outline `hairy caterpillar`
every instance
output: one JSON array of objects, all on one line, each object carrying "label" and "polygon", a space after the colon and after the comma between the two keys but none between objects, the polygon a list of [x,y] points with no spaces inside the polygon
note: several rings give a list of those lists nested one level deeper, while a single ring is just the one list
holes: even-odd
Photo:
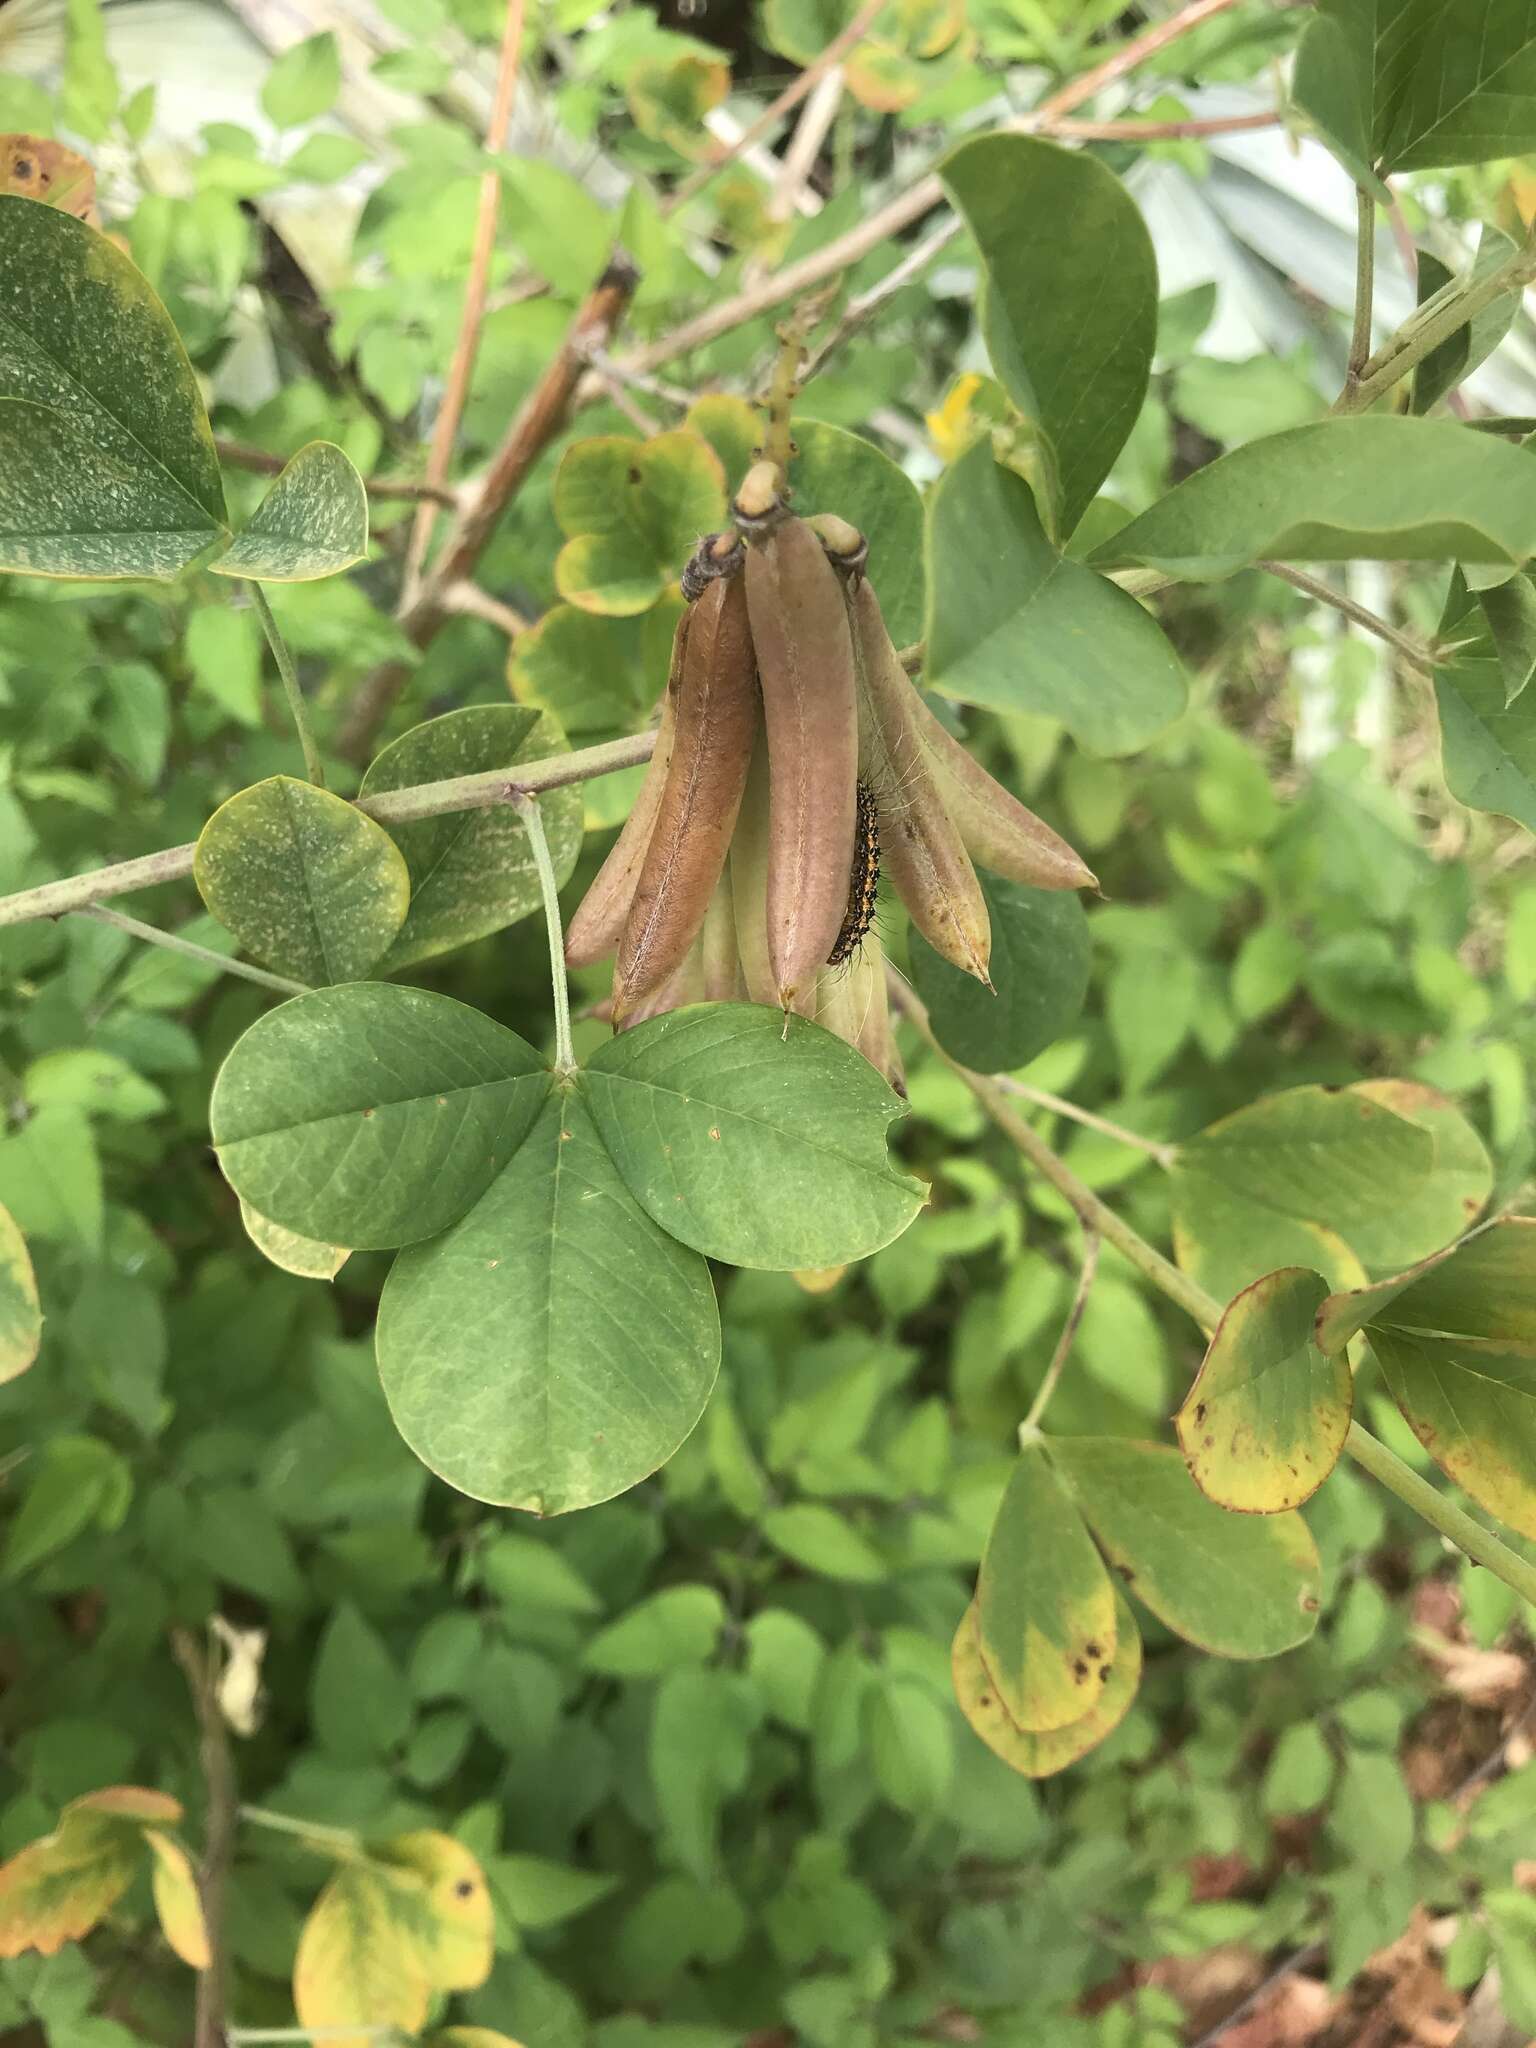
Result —
[{"label": "hairy caterpillar", "polygon": [[856,822],[847,911],[826,964],[836,966],[850,959],[873,924],[878,886],[880,855],[880,833],[874,794],[869,784],[860,778],[856,791]]}]

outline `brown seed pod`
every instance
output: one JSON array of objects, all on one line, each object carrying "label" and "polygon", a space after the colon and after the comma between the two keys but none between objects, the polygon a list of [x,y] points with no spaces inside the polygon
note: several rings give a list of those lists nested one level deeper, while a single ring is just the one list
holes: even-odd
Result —
[{"label": "brown seed pod", "polygon": [[890,641],[873,585],[862,577],[846,585],[857,676],[861,772],[871,781],[881,816],[887,876],[921,934],[947,961],[990,987],[990,919],[984,894],[916,723],[916,694]]},{"label": "brown seed pod", "polygon": [[727,857],[757,733],[758,695],[745,589],[741,578],[721,577],[710,584],[693,609],[682,670],[670,686],[675,732],[666,781],[616,958],[613,1019],[616,1025],[674,974],[698,936]]},{"label": "brown seed pod", "polygon": [[[565,950],[567,965],[578,968],[592,964],[614,952],[627,920],[665,786],[673,743],[673,706],[670,688],[663,700],[655,748],[629,816],[566,930]],[[680,663],[679,650],[685,646],[691,614],[683,615],[674,643],[674,674]]]},{"label": "brown seed pod", "polygon": [[852,645],[841,587],[815,533],[798,518],[786,517],[748,547],[745,584],[761,685],[769,757],[768,950],[777,999],[787,1009],[811,989],[816,971],[827,959],[843,922],[854,843],[857,767],[857,718]]}]

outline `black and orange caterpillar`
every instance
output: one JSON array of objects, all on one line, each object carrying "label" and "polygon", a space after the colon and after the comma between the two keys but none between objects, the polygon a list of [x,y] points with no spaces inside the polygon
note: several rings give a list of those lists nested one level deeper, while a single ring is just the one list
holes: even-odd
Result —
[{"label": "black and orange caterpillar", "polygon": [[830,966],[840,965],[851,958],[872,926],[875,914],[879,874],[880,850],[879,824],[874,794],[869,784],[860,778],[857,784],[855,835],[847,912],[827,961]]}]

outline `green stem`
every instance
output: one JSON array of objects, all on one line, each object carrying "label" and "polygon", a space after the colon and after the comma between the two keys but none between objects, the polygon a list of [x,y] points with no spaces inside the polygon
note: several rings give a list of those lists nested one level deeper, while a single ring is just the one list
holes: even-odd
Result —
[{"label": "green stem", "polygon": [[1357,186],[1358,227],[1357,232],[1357,273],[1352,335],[1347,364],[1346,393],[1357,385],[1370,357],[1374,298],[1374,272],[1376,205],[1375,197],[1362,186]]},{"label": "green stem", "polygon": [[331,1825],[303,1820],[254,1805],[242,1804],[237,1811],[240,1819],[272,1830],[296,1835],[319,1852],[330,1855],[353,1856],[360,1854],[360,1840],[353,1831]]},{"label": "green stem", "polygon": [[1402,632],[1339,589],[1320,578],[1282,562],[1262,558],[1253,565],[1322,603],[1327,605],[1394,648],[1406,661],[1426,674],[1433,674],[1436,666],[1434,655],[1429,648]]},{"label": "green stem", "polygon": [[286,995],[297,995],[311,992],[308,985],[272,973],[238,959],[233,958],[143,922],[126,914],[101,906],[91,905],[70,914],[86,917],[122,930],[148,943]]},{"label": "green stem", "polygon": [[1363,412],[1438,347],[1499,298],[1522,289],[1536,277],[1536,240],[1534,236],[1492,273],[1413,315],[1363,366],[1358,381],[1347,385],[1332,409],[1337,415]]},{"label": "green stem", "polygon": [[271,609],[262,585],[255,581],[249,581],[253,603],[277,665],[302,749],[308,778],[316,787],[325,788],[323,764],[309,724],[308,708],[302,694],[292,656]]},{"label": "green stem", "polygon": [[[656,736],[653,729],[590,748],[532,762],[513,771],[495,770],[387,791],[359,800],[356,807],[385,826],[511,802],[518,793],[568,786],[646,762],[654,749]],[[186,877],[193,871],[196,842],[188,842],[156,853],[0,897],[0,927],[61,915],[91,905],[99,899]]]},{"label": "green stem", "polygon": [[[932,1049],[974,1094],[994,1123],[1066,1199],[1084,1225],[1115,1246],[1146,1279],[1209,1334],[1223,1316],[1222,1304],[1160,1254],[1092,1192],[1013,1110],[995,1078],[978,1074],[948,1056],[934,1034],[925,1008],[912,991],[891,976],[891,997]],[[1454,1545],[1525,1599],[1536,1605],[1536,1569],[1434,1486],[1425,1481],[1390,1450],[1357,1423],[1352,1423],[1345,1446],[1354,1460]]]},{"label": "green stem", "polygon": [[1039,1437],[1042,1419],[1057,1386],[1077,1333],[1097,1271],[1101,1240],[1099,1234],[1086,1228],[1083,1260],[1074,1297],[1047,1370],[1018,1432],[1021,1447]]},{"label": "green stem", "polygon": [[540,883],[548,937],[555,1022],[555,1072],[565,1075],[576,1070],[572,1037],[569,992],[564,955],[564,937],[558,901],[558,887],[537,798],[521,792],[513,800],[527,832]]},{"label": "green stem", "polygon": [[1471,1559],[1487,1569],[1529,1603],[1536,1607],[1536,1566],[1522,1558],[1454,1502],[1430,1484],[1358,1423],[1352,1423],[1345,1445],[1355,1461]]}]

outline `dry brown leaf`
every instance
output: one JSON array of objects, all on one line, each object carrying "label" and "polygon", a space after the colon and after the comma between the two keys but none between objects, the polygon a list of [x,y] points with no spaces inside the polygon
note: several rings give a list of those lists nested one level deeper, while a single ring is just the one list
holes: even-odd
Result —
[{"label": "dry brown leaf", "polygon": [[57,208],[95,227],[101,226],[96,206],[95,169],[83,156],[51,139],[18,133],[0,134],[0,191],[27,197]]}]

